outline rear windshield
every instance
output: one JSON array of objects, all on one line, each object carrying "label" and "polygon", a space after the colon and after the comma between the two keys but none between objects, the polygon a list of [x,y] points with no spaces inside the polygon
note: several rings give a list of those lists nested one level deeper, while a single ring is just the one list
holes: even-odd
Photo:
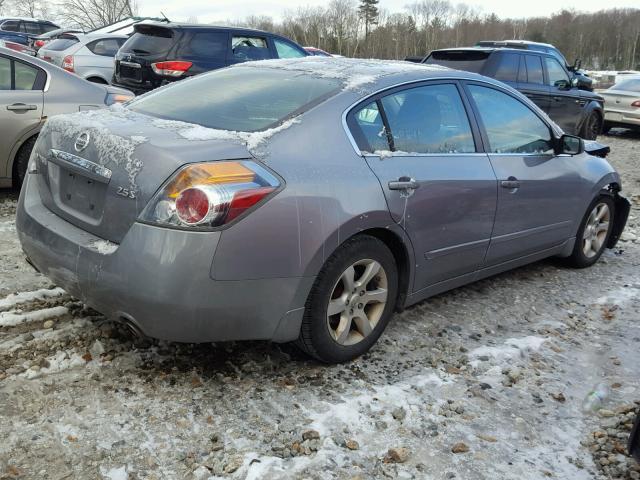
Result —
[{"label": "rear windshield", "polygon": [[65,50],[80,41],[76,38],[60,38],[55,40],[54,40],[47,44],[45,48],[51,51],[61,51]]},{"label": "rear windshield", "polygon": [[455,69],[477,73],[480,73],[490,52],[478,51],[434,51],[425,61],[424,63],[431,64],[436,64]]},{"label": "rear windshield", "polygon": [[[173,32],[165,28],[147,28],[143,33],[139,31],[133,34],[125,43],[122,47],[122,52],[132,53],[136,55],[144,56],[149,55],[155,55],[167,53],[173,44]],[[137,30],[142,30],[139,26]]]},{"label": "rear windshield", "polygon": [[266,129],[275,126],[285,120],[307,110],[337,92],[341,86],[339,79],[317,78],[304,74],[294,75],[290,72],[268,68],[248,67],[234,67],[215,71],[186,80],[133,101],[130,105],[131,110],[165,119],[189,122],[216,129],[250,132]]},{"label": "rear windshield", "polygon": [[621,81],[610,88],[612,90],[623,90],[635,92],[640,92],[640,78],[636,78],[634,79],[626,79]]}]

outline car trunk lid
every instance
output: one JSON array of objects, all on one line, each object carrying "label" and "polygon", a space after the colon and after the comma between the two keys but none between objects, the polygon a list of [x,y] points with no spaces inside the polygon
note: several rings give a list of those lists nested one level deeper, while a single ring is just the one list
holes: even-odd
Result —
[{"label": "car trunk lid", "polygon": [[242,144],[223,140],[190,141],[180,136],[180,123],[163,121],[118,107],[113,109],[53,117],[45,126],[36,147],[39,191],[44,205],[56,214],[82,229],[112,242],[120,243],[147,203],[163,183],[183,164],[204,161],[250,158],[250,154]]}]

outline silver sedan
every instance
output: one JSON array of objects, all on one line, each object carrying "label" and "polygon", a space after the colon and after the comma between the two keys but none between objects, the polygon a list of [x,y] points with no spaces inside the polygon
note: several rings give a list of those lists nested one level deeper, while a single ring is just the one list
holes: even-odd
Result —
[{"label": "silver sedan", "polygon": [[19,185],[24,177],[31,152],[39,133],[47,118],[60,114],[100,108],[132,98],[132,94],[126,90],[92,84],[42,60],[15,52],[4,48],[0,48],[0,138],[0,187]]},{"label": "silver sedan", "polygon": [[607,133],[612,128],[617,127],[630,128],[640,130],[640,75],[630,75],[625,77],[616,84],[601,93],[605,100],[604,108],[605,116],[603,128],[603,133]]}]

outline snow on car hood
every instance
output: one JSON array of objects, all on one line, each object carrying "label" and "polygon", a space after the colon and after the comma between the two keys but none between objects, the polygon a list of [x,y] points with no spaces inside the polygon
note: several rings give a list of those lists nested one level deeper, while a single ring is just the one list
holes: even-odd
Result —
[{"label": "snow on car hood", "polygon": [[311,57],[288,59],[266,60],[247,62],[235,67],[240,68],[270,68],[302,73],[324,78],[338,79],[343,82],[345,90],[357,90],[383,77],[396,74],[409,73],[422,73],[446,71],[451,69],[443,66],[420,64],[410,62],[368,59],[336,58],[317,57]]}]

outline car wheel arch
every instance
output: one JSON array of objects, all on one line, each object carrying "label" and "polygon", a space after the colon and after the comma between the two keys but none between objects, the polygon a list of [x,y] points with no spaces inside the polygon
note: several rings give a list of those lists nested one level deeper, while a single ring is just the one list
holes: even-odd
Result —
[{"label": "car wheel arch", "polygon": [[40,132],[40,128],[36,132],[31,131],[26,134],[17,142],[15,144],[11,151],[8,162],[6,171],[9,174],[14,186],[16,186],[17,176],[17,163],[16,161],[21,151],[30,140],[36,138]]}]

